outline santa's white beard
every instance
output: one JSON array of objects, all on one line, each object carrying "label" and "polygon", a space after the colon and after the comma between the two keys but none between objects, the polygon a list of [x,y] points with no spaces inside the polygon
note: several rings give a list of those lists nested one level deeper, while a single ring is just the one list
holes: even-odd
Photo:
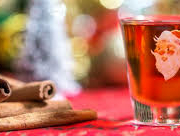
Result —
[{"label": "santa's white beard", "polygon": [[[172,55],[168,55],[167,53],[163,55],[158,54],[158,53],[151,51],[151,53],[155,56],[156,62],[156,67],[159,72],[164,76],[164,78],[166,81],[175,76],[179,69],[180,68],[180,49],[178,49],[179,51],[175,50],[177,51]],[[164,61],[162,59],[162,58],[163,56],[168,58],[166,59],[168,60]]]}]

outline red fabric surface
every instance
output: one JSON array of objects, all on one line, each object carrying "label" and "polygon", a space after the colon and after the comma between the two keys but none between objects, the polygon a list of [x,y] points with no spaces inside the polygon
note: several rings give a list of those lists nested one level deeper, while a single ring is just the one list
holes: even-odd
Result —
[{"label": "red fabric surface", "polygon": [[133,114],[130,102],[129,94],[127,89],[98,89],[96,90],[87,90],[83,91],[80,95],[73,98],[69,98],[72,104],[75,109],[81,109],[88,108],[95,109],[98,113],[99,118],[97,120],[80,123],[71,125],[37,129],[27,130],[16,131],[6,132],[0,133],[0,136],[157,136],[161,135],[166,136],[176,136],[180,135],[180,128],[161,127],[141,126],[137,127],[128,121],[132,119]]},{"label": "red fabric surface", "polygon": [[133,114],[131,106],[129,94],[128,89],[96,89],[92,90],[86,90],[78,96],[74,98],[72,98],[68,99],[72,102],[72,107],[73,105],[74,109],[83,109],[88,108],[96,110],[98,113],[98,117],[100,118],[112,120],[116,120],[127,119],[132,118]]}]

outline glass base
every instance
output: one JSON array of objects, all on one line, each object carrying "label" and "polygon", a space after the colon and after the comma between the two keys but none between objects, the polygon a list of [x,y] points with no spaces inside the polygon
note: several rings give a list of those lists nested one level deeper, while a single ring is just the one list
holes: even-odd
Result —
[{"label": "glass base", "polygon": [[133,103],[134,113],[135,121],[133,121],[133,123],[141,125],[145,125],[160,126],[180,126],[180,106],[176,107],[152,107],[141,103],[133,99]]}]

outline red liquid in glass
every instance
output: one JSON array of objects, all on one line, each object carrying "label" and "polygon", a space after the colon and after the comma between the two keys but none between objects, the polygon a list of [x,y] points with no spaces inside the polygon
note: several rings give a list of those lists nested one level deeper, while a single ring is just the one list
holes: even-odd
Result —
[{"label": "red liquid in glass", "polygon": [[168,30],[166,31],[180,30],[180,17],[173,16],[165,17],[159,17],[155,19],[139,21],[140,20],[130,20],[122,22],[123,28],[125,45],[127,58],[127,63],[129,80],[129,84],[132,97],[142,103],[150,105],[154,105],[156,104],[161,106],[174,105],[180,105],[180,69],[174,77],[166,81],[161,73],[157,69],[155,65],[156,60],[151,51],[154,51],[156,47],[156,42],[154,39],[155,36],[159,37],[163,31]]}]

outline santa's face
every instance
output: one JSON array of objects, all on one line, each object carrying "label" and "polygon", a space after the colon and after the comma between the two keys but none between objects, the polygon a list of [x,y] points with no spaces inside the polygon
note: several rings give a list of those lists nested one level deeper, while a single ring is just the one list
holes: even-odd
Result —
[{"label": "santa's face", "polygon": [[163,75],[165,80],[167,80],[173,77],[178,71],[180,67],[180,39],[174,35],[174,34],[169,31],[164,31],[160,36],[160,37],[155,39],[156,43],[156,47],[154,51],[155,52],[151,51],[154,56],[155,56],[156,62],[156,67],[159,72]]},{"label": "santa's face", "polygon": [[165,56],[169,55],[170,56],[174,54],[176,49],[176,45],[168,41],[164,40],[160,40],[156,43],[156,47],[154,51],[156,53],[157,53],[163,57],[160,58],[164,61],[167,61],[168,58]]}]

